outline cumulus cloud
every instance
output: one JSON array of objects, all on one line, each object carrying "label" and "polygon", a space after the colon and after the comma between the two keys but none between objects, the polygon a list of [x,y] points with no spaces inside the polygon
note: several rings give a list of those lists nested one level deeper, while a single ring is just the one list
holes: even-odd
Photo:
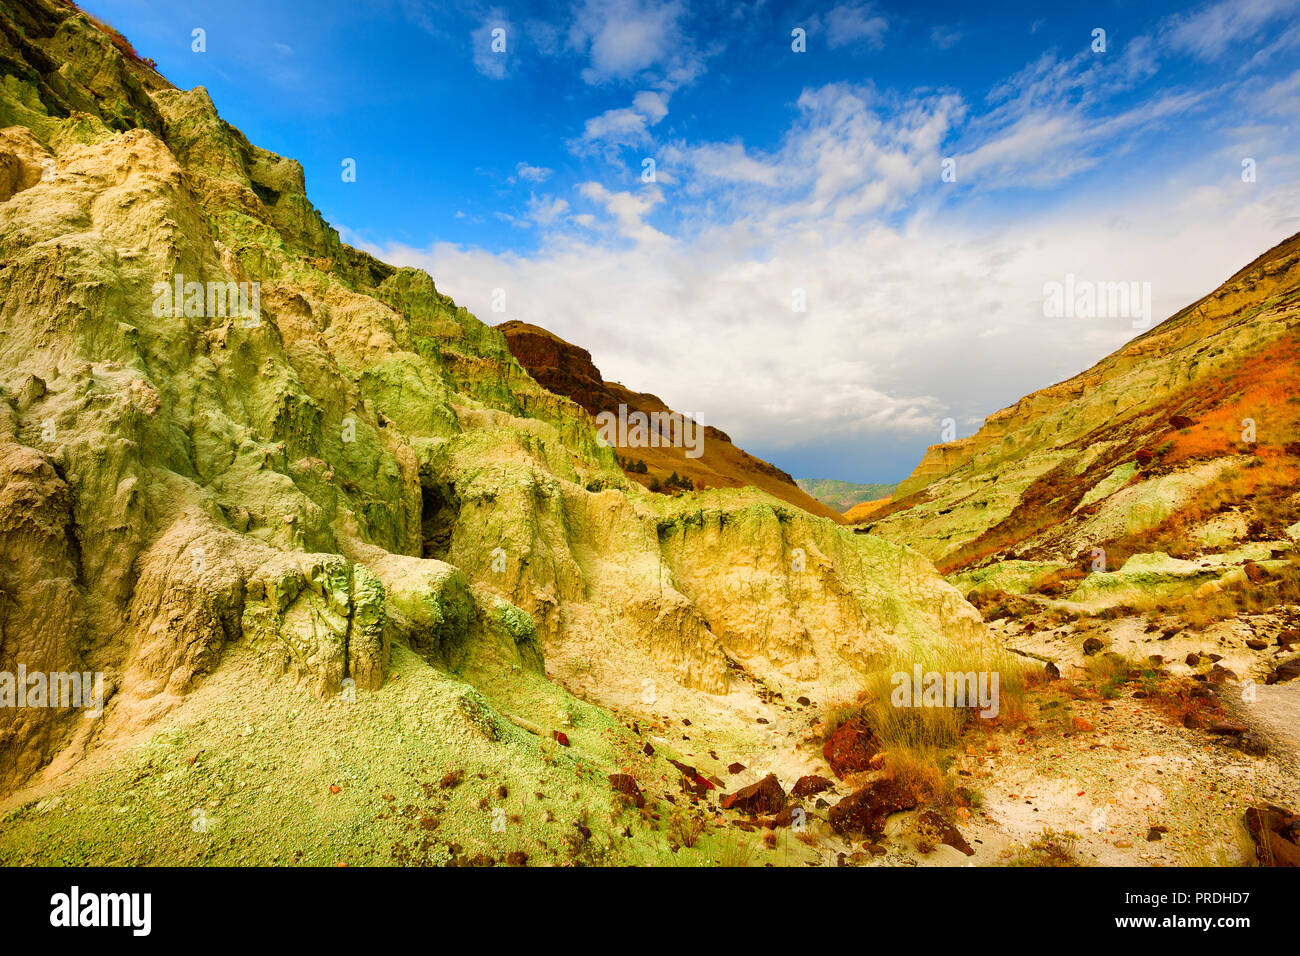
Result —
[{"label": "cumulus cloud", "polygon": [[646,117],[648,123],[652,125],[661,121],[668,113],[667,99],[664,94],[652,91],[641,91],[634,96],[633,108]]},{"label": "cumulus cloud", "polygon": [[[542,325],[590,350],[606,377],[658,394],[671,405],[725,429],[745,447],[778,450],[813,441],[836,443],[847,460],[865,458],[873,444],[902,438],[938,442],[942,418],[975,421],[1025,393],[1078,372],[1135,334],[1128,320],[1073,321],[1043,318],[1043,284],[1071,273],[1098,281],[1151,281],[1158,320],[1198,297],[1284,233],[1277,214],[1264,199],[1244,205],[1225,188],[1199,198],[1196,208],[1171,209],[1170,195],[1153,195],[1124,221],[1077,209],[989,231],[979,225],[913,220],[902,226],[754,234],[744,221],[707,229],[690,238],[671,238],[644,223],[657,198],[617,192],[589,182],[580,191],[615,219],[618,233],[639,240],[630,249],[613,246],[603,234],[558,234],[534,255],[501,255],[448,243],[421,250],[393,246],[376,249],[388,261],[425,267],[457,301],[488,317],[492,288],[513,289],[514,317]],[[795,311],[801,293],[807,310]]]},{"label": "cumulus cloud", "polygon": [[585,145],[599,145],[607,147],[632,146],[640,145],[649,141],[648,121],[645,115],[632,108],[620,108],[609,110],[586,121],[581,139],[575,146],[580,149]]},{"label": "cumulus cloud", "polygon": [[680,69],[691,57],[691,45],[679,24],[686,11],[685,4],[677,0],[658,2],[654,0],[586,0],[577,10],[569,34],[570,46],[589,55],[590,65],[582,74],[587,83],[600,83],[612,80],[628,79],[653,68]]},{"label": "cumulus cloud", "polygon": [[494,9],[471,34],[474,67],[481,74],[492,79],[502,80],[508,75],[514,52],[512,48],[515,39],[511,25],[502,11]]},{"label": "cumulus cloud", "polygon": [[561,219],[570,210],[570,205],[566,199],[550,196],[539,197],[531,196],[528,202],[529,216],[533,222],[544,227],[551,226]]},{"label": "cumulus cloud", "polygon": [[668,97],[664,94],[652,91],[641,91],[635,95],[631,106],[612,109],[586,120],[581,138],[569,142],[570,149],[578,153],[600,151],[612,155],[621,147],[643,146],[651,142],[650,128],[660,122],[668,113]]},{"label": "cumulus cloud", "polygon": [[869,49],[878,49],[882,47],[889,24],[886,18],[878,12],[873,4],[837,5],[826,15],[825,26],[827,44],[832,49],[850,46],[859,46]]},{"label": "cumulus cloud", "polygon": [[525,162],[519,162],[516,167],[516,177],[520,180],[535,183],[540,183],[544,181],[552,175],[553,170],[549,168],[531,165]]},{"label": "cumulus cloud", "polygon": [[773,187],[779,184],[781,169],[778,162],[750,153],[739,140],[727,143],[671,144],[664,151],[664,163],[683,171],[689,170],[691,175],[686,188],[708,188],[719,183],[736,184],[745,183]]},{"label": "cumulus cloud", "polygon": [[631,240],[641,247],[664,247],[670,242],[667,236],[647,223],[645,218],[656,206],[663,202],[663,194],[657,187],[651,186],[636,192],[623,191],[612,192],[598,182],[585,182],[578,188],[582,197],[602,207],[611,219],[615,231],[621,238]]}]

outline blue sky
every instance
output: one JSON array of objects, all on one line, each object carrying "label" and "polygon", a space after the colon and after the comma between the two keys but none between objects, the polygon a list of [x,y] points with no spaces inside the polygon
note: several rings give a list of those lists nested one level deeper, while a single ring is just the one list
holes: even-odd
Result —
[{"label": "blue sky", "polygon": [[[1158,322],[1300,227],[1300,1],[1230,0],[1206,3],[1007,4],[992,12],[967,4],[859,2],[716,4],[651,0],[557,3],[158,3],[94,0],[86,8],[115,25],[179,87],[206,86],[222,115],[258,144],[304,162],[310,197],[347,240],[395,262],[426,267],[441,288],[493,324],[511,317],[534,322],[588,348],[603,373],[727,431],[740,445],[799,476],[882,482],[904,477],[951,417],[961,435],[1025,393],[1082,370],[1136,333],[1129,318],[1046,319],[1043,285],[1064,277],[1149,283]],[[206,52],[192,51],[193,29],[206,30]],[[344,159],[356,160],[356,182],[340,176]],[[806,52],[792,50],[793,29],[806,32]],[[505,52],[492,50],[493,29],[504,30]],[[505,312],[491,311],[495,289],[504,290]],[[942,179],[944,159],[954,160],[955,182]],[[1242,181],[1242,161],[1254,161],[1254,181]],[[655,160],[655,181],[643,180],[645,159]]]}]

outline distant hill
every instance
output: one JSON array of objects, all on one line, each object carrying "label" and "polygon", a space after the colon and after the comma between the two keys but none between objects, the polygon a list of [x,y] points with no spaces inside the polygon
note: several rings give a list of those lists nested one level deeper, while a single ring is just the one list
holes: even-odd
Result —
[{"label": "distant hill", "polygon": [[[691,458],[682,447],[637,447],[616,445],[618,458],[628,477],[654,490],[672,492],[671,475],[690,480],[695,489],[755,487],[815,515],[842,521],[840,510],[803,491],[789,474],[735,446],[724,432],[705,425],[701,456]],[[513,356],[544,388],[575,401],[594,417],[605,411],[615,411],[623,404],[630,412],[673,413],[656,395],[632,391],[619,383],[606,381],[586,350],[538,326],[511,320],[496,327],[504,336]]]},{"label": "distant hill", "polygon": [[892,495],[897,485],[893,484],[874,483],[864,484],[832,479],[796,479],[796,485],[807,493],[840,513],[845,513],[859,503],[885,498]]}]

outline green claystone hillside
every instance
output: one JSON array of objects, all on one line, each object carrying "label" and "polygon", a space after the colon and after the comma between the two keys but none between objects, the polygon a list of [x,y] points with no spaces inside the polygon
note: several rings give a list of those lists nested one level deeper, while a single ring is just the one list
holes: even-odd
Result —
[{"label": "green claystone hillside", "polygon": [[[106,675],[107,708],[98,720],[72,709],[0,710],[0,793],[30,784],[48,788],[93,771],[77,792],[122,800],[121,768],[94,755],[174,724],[188,726],[212,748],[237,746],[219,712],[244,681],[258,681],[247,723],[274,729],[294,752],[315,746],[292,715],[362,697],[353,737],[368,752],[393,735],[407,741],[356,778],[383,789],[416,757],[388,707],[417,707],[441,728],[419,755],[429,773],[461,760],[524,780],[558,775],[579,805],[609,806],[608,774],[631,762],[630,731],[593,706],[576,727],[573,755],[544,749],[556,712],[576,704],[551,678],[597,677],[590,696],[628,697],[649,681],[695,693],[726,695],[737,668],[775,688],[849,688],[872,655],[911,643],[983,640],[978,614],[915,551],[841,529],[751,489],[664,498],[626,481],[582,408],[541,388],[512,358],[501,335],[442,295],[424,272],[393,268],[343,244],[308,201],[302,166],[254,146],[222,119],[204,90],[178,91],[72,6],[54,0],[7,0],[0,16],[0,406],[0,671],[100,671]],[[74,799],[59,814],[26,819],[3,858],[23,858],[41,835],[78,826]],[[144,792],[135,825],[187,806],[162,783]],[[220,309],[211,295],[257,283],[259,311]],[[266,740],[265,766],[300,766]],[[112,860],[112,853],[65,847],[70,859]],[[663,773],[663,756],[634,758],[645,774]],[[180,276],[184,303],[159,300]],[[511,715],[547,733],[518,733]],[[444,723],[470,706],[478,718]],[[185,283],[201,283],[193,310]]]},{"label": "green claystone hillside", "polygon": [[945,569],[957,569],[1001,556],[1068,561],[1181,518],[1196,523],[1195,509],[1242,466],[1248,465],[1262,481],[1242,482],[1240,490],[1214,506],[1263,522],[1258,534],[1281,539],[1286,515],[1254,514],[1252,503],[1257,496],[1284,502],[1297,492],[1295,468],[1300,462],[1300,421],[1292,388],[1300,326],[1300,239],[1299,235],[1279,244],[1209,294],[1076,377],[1042,390],[989,417],[977,435],[931,448],[888,506],[864,522],[863,528],[920,550]]}]

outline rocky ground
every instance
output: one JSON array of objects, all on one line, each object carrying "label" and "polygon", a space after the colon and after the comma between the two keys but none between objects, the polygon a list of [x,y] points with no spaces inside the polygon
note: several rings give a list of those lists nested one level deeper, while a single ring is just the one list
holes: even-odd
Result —
[{"label": "rocky ground", "polygon": [[[448,675],[397,647],[391,678],[380,691],[325,702],[261,675],[255,658],[240,656],[152,728],[93,749],[0,804],[0,863],[69,864],[234,863],[501,865],[1252,865],[1256,850],[1244,824],[1249,807],[1295,804],[1300,683],[1258,684],[1243,702],[1241,682],[1204,680],[1184,661],[1115,680],[1113,669],[1091,666],[1111,652],[1057,658],[1060,676],[1030,690],[1023,715],[991,722],[976,718],[940,761],[958,796],[940,801],[895,792],[871,734],[851,719],[828,738],[826,722],[840,701],[816,694],[788,698],[732,661],[732,691],[718,696],[673,685],[607,697],[590,681],[482,668]],[[1007,640],[1027,654],[1059,653],[1060,634],[1045,630]],[[1110,646],[1121,646],[1136,631],[1132,621],[1114,621]]]}]

